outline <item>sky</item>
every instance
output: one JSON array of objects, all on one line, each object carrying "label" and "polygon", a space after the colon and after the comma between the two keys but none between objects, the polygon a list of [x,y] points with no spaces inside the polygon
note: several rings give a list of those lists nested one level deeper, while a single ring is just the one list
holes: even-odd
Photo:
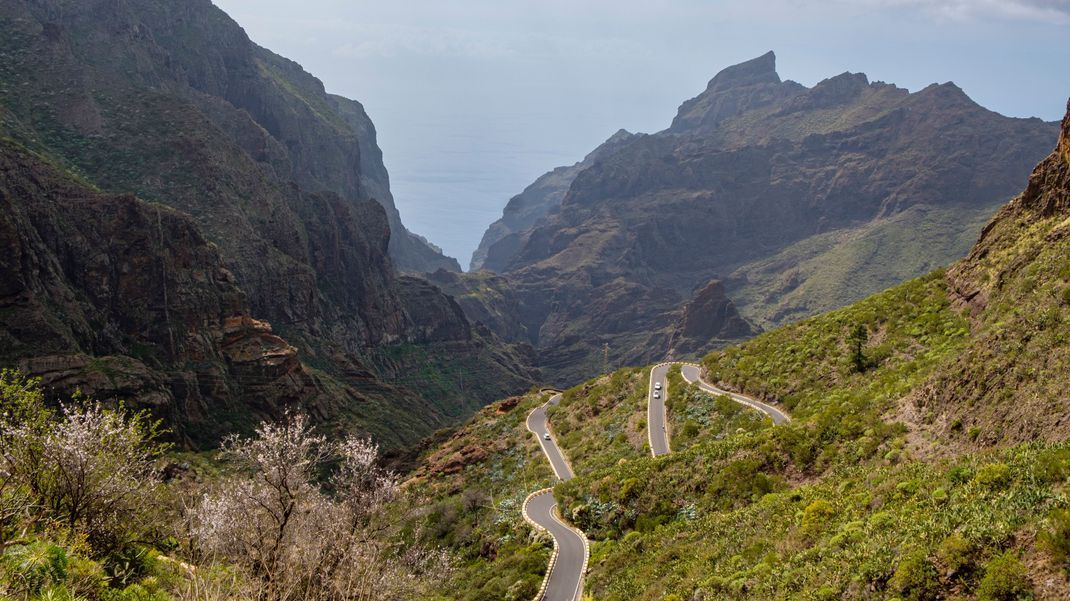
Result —
[{"label": "sky", "polygon": [[510,199],[545,171],[577,161],[619,129],[650,133],[667,128],[682,101],[697,95],[720,69],[774,50],[780,76],[809,86],[845,71],[866,73],[871,80],[889,82],[916,91],[931,83],[955,82],[979,104],[1008,116],[1061,119],[1070,88],[1070,0],[300,0],[213,0],[244,27],[253,41],[297,62],[323,81],[328,91],[361,101],[375,123],[397,206],[407,227],[431,240],[466,266],[484,231]]}]

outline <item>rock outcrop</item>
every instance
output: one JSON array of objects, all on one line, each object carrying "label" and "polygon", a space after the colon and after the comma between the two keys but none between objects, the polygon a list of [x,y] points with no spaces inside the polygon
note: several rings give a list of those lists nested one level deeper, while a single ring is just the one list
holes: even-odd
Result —
[{"label": "rock outcrop", "polygon": [[736,308],[727,295],[723,283],[715,279],[698,291],[695,295],[684,307],[670,346],[669,356],[688,356],[709,347],[711,342],[736,340],[754,335],[756,330],[740,316]]},{"label": "rock outcrop", "polygon": [[[598,372],[605,343],[614,365],[646,363],[665,358],[692,293],[714,279],[723,281],[727,299],[744,319],[763,329],[843,305],[962,257],[991,213],[1022,186],[1031,166],[1046,153],[1057,126],[1037,119],[1009,119],[978,106],[953,84],[933,85],[915,93],[856,74],[844,73],[809,88],[780,78],[771,53],[719,73],[701,94],[683,104],[669,129],[656,134],[630,136],[610,152],[569,173],[568,192],[543,198],[560,200],[558,206],[542,207],[542,215],[525,231],[510,233],[490,246],[483,266],[497,270],[519,297],[520,317],[537,349],[545,372],[556,384],[569,384]],[[724,342],[716,337],[691,346],[696,354]]]},{"label": "rock outcrop", "polygon": [[63,398],[78,389],[94,398],[124,400],[136,408],[147,408],[166,418],[181,439],[189,443],[208,441],[293,405],[323,409],[322,387],[297,357],[297,349],[271,332],[270,324],[251,318],[248,302],[214,246],[201,235],[192,219],[164,206],[148,204],[133,197],[102,194],[89,190],[9,141],[0,144],[0,235],[4,248],[0,263],[0,362],[42,378],[53,395]]}]

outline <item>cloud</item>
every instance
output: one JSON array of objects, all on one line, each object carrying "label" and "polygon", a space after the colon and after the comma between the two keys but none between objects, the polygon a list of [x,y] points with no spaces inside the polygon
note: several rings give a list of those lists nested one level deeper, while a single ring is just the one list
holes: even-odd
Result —
[{"label": "cloud", "polygon": [[843,4],[858,5],[866,5],[893,10],[903,10],[916,9],[935,17],[957,21],[972,20],[1009,19],[1056,24],[1070,24],[1070,0],[841,0]]}]

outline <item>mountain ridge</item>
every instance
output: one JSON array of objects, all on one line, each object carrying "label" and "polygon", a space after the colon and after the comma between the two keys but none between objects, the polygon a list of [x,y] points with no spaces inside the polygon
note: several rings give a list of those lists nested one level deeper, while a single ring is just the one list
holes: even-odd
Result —
[{"label": "mountain ridge", "polygon": [[[509,279],[511,288],[525,298],[520,317],[540,351],[540,363],[558,384],[572,383],[594,373],[606,342],[614,365],[642,363],[664,357],[687,302],[715,279],[722,282],[735,311],[760,330],[845,304],[900,280],[915,277],[964,254],[983,221],[1024,183],[1024,175],[1044,154],[1057,126],[1035,119],[1009,119],[980,107],[953,84],[935,84],[915,92],[846,72],[807,88],[777,76],[771,52],[712,78],[705,91],[682,104],[672,125],[660,133],[630,137],[608,154],[556,174],[554,193],[531,198],[544,204],[528,212],[543,214],[525,231],[514,231],[487,245],[497,234],[487,230],[484,265]],[[873,247],[892,243],[902,260],[887,270]],[[778,256],[794,268],[769,271],[767,262]],[[725,340],[709,339],[696,352],[724,344]],[[850,269],[841,269],[852,257],[863,257]],[[863,279],[861,288],[850,283],[855,274]],[[555,291],[545,300],[534,298],[547,290]]]}]

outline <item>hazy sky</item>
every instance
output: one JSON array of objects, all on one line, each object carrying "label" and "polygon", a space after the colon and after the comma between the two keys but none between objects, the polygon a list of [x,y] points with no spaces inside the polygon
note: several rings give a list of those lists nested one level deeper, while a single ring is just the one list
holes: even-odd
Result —
[{"label": "hazy sky", "polygon": [[620,128],[650,133],[667,127],[681,102],[704,90],[707,81],[721,69],[774,49],[781,77],[809,85],[848,70],[914,90],[934,82],[954,81],[983,106],[1008,115],[1060,119],[1070,90],[1070,0],[300,0],[214,0],[245,28],[254,41],[298,62],[323,81],[329,91],[362,101],[376,125],[396,200],[406,226],[432,240],[466,265],[486,226],[498,217],[507,200],[549,168],[574,162]]}]

